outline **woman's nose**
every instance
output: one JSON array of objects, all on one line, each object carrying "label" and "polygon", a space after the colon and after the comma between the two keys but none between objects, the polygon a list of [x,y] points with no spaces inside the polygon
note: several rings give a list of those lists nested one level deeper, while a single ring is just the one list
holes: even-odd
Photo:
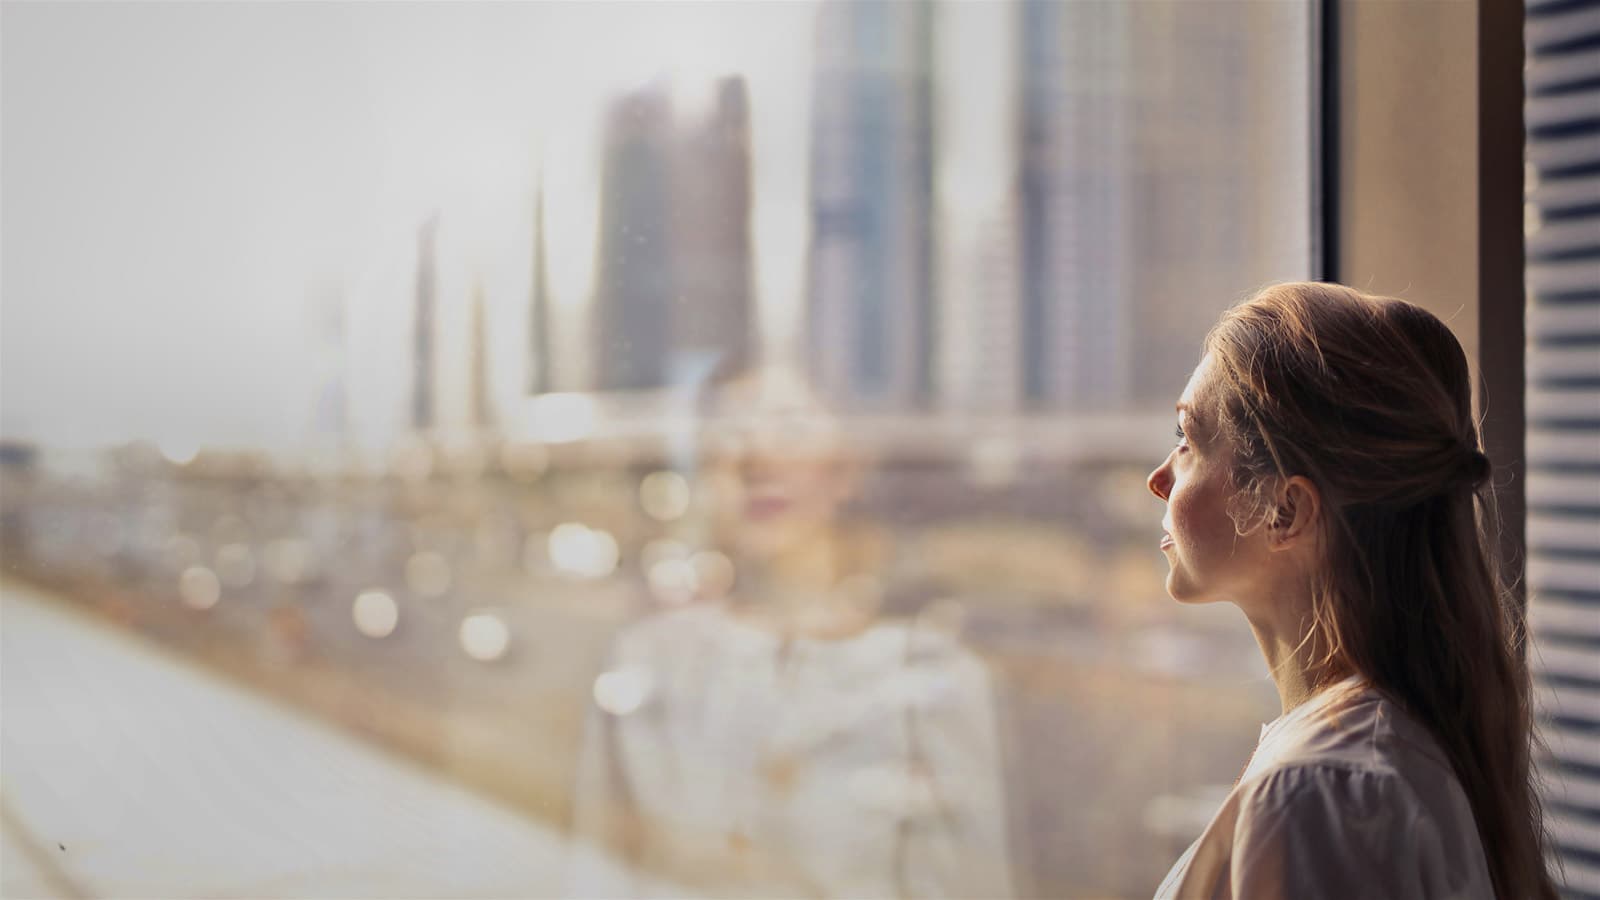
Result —
[{"label": "woman's nose", "polygon": [[1151,493],[1164,501],[1168,499],[1171,488],[1172,478],[1169,460],[1151,472],[1147,480],[1147,486]]}]

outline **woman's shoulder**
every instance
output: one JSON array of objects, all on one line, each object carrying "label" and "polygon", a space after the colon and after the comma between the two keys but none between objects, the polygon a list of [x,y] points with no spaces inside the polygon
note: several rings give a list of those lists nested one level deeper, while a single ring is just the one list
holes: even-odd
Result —
[{"label": "woman's shoulder", "polygon": [[[1299,760],[1278,765],[1241,784],[1230,801],[1232,815],[1223,838],[1237,871],[1233,885],[1290,886],[1289,895],[1311,897],[1379,896],[1493,897],[1483,850],[1464,796],[1429,794],[1399,770],[1349,766],[1338,762]],[[1255,896],[1256,890],[1245,889],[1238,896]]]},{"label": "woman's shoulder", "polygon": [[1366,688],[1347,692],[1287,728],[1266,738],[1239,786],[1241,804],[1257,811],[1295,811],[1296,816],[1321,810],[1335,816],[1385,816],[1401,810],[1413,819],[1448,820],[1463,817],[1471,823],[1470,807],[1450,764],[1431,735],[1396,702],[1376,690]]},{"label": "woman's shoulder", "polygon": [[1329,689],[1329,693],[1280,731],[1263,740],[1264,768],[1296,766],[1399,775],[1451,774],[1451,765],[1430,732],[1398,703],[1373,687],[1356,684]]},{"label": "woman's shoulder", "polygon": [[1319,810],[1340,818],[1359,808],[1394,809],[1400,795],[1409,793],[1409,787],[1399,771],[1390,768],[1353,765],[1346,760],[1308,757],[1281,760],[1241,780],[1235,791],[1237,805],[1242,811],[1256,814]]},{"label": "woman's shoulder", "polygon": [[612,642],[612,656],[621,661],[648,661],[668,656],[691,655],[705,651],[707,644],[724,642],[738,632],[751,630],[737,625],[723,605],[706,603],[685,605],[656,612],[626,625],[617,632]]}]

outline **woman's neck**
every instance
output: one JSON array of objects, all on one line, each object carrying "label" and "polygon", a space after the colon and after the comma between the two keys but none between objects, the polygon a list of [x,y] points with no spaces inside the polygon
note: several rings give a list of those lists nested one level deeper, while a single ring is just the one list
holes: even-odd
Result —
[{"label": "woman's neck", "polygon": [[739,612],[746,620],[782,634],[823,639],[836,639],[860,633],[873,619],[853,592],[841,589],[847,574],[837,542],[832,535],[819,535],[817,539],[805,542],[761,562],[745,561],[740,567]]},{"label": "woman's neck", "polygon": [[1316,649],[1311,638],[1311,622],[1309,592],[1296,591],[1280,594],[1268,601],[1245,611],[1280,698],[1282,712],[1287,713],[1310,699],[1324,682],[1325,674],[1316,660]]},{"label": "woman's neck", "polygon": [[831,589],[843,575],[841,552],[833,535],[825,528],[799,537],[780,549],[765,553],[743,553],[736,556],[739,588],[748,600],[763,603],[790,597],[819,593]]},{"label": "woman's neck", "polygon": [[1280,635],[1264,633],[1261,629],[1255,629],[1255,634],[1279,695],[1282,713],[1287,713],[1302,704],[1314,694],[1314,678],[1309,666],[1305,664],[1303,647],[1296,651],[1296,643],[1283,640]]}]

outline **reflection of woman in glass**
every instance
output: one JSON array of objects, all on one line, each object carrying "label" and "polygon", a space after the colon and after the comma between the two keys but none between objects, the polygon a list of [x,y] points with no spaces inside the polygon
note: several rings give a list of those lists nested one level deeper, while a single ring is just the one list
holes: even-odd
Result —
[{"label": "reflection of woman in glass", "polygon": [[1415,305],[1322,283],[1272,286],[1226,314],[1205,341],[1205,353],[1178,405],[1179,443],[1148,483],[1166,505],[1162,546],[1170,562],[1167,589],[1179,602],[1232,601],[1249,619],[1280,693],[1284,715],[1267,727],[1243,775],[1212,822],[1170,873],[1158,894],[1179,897],[1471,897],[1529,898],[1554,896],[1543,862],[1539,804],[1530,782],[1530,723],[1527,672],[1519,654],[1521,612],[1501,599],[1486,538],[1488,461],[1479,448],[1466,359],[1446,325]]},{"label": "reflection of woman in glass", "polygon": [[[854,492],[859,468],[846,453],[840,428],[804,381],[786,370],[763,367],[714,376],[706,395],[710,426],[703,438],[713,540],[733,563],[737,578],[728,596],[653,616],[621,634],[599,681],[580,770],[576,817],[580,843],[618,850],[634,866],[725,896],[1002,897],[1010,893],[995,711],[986,669],[932,615],[886,616],[880,575],[889,558],[883,536],[842,522],[841,508]],[[634,893],[639,887],[580,881],[571,885],[574,894]]]}]

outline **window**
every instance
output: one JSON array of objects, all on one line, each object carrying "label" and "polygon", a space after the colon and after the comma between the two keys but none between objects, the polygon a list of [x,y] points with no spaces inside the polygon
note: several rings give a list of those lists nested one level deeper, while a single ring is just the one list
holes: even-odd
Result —
[{"label": "window", "polygon": [[[647,893],[651,883],[738,894],[1145,896],[1213,812],[1278,703],[1247,628],[1231,608],[1177,608],[1162,589],[1161,509],[1142,482],[1169,449],[1173,405],[1220,310],[1266,282],[1313,276],[1313,7],[1309,2],[827,3],[9,5],[4,9],[4,379],[0,379],[6,608],[5,755],[7,877],[75,882],[86,894],[365,893]],[[93,786],[63,802],[56,778]]]}]

